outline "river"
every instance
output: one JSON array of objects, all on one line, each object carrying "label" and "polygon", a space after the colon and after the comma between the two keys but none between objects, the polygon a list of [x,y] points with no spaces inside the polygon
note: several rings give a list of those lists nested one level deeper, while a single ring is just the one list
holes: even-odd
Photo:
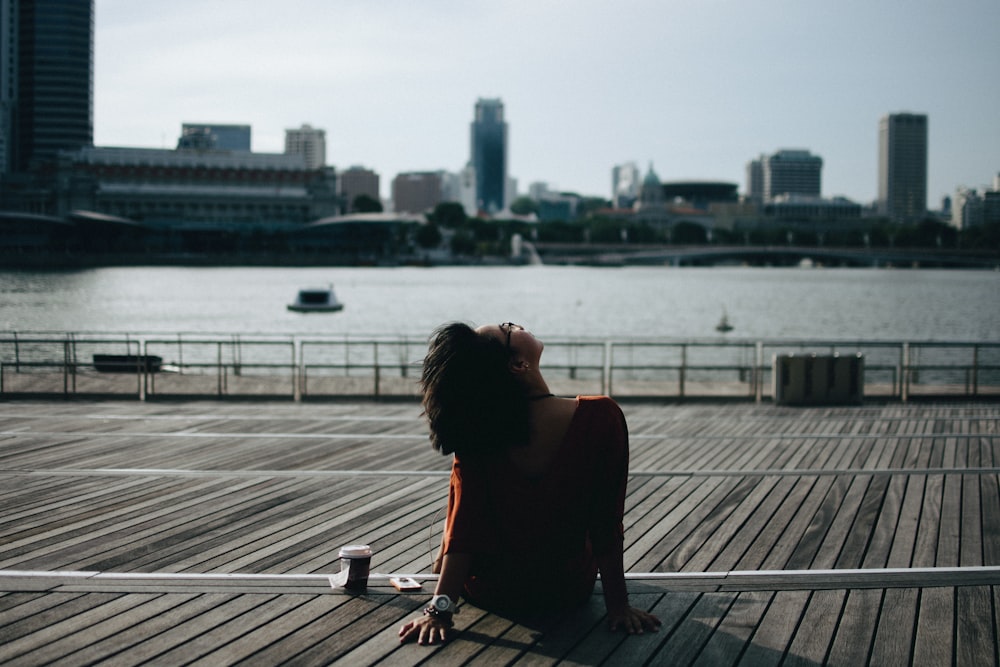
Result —
[{"label": "river", "polygon": [[[71,331],[78,332],[385,335],[426,338],[432,329],[445,321],[460,320],[476,324],[511,320],[526,325],[542,337],[681,338],[813,339],[997,341],[1000,337],[1000,273],[994,271],[711,267],[707,268],[530,266],[523,267],[249,268],[130,267],[63,271],[0,271],[0,329],[7,331]],[[298,314],[286,310],[299,288],[332,284],[345,309],[338,313]],[[714,330],[724,311],[735,329],[726,335]]]}]

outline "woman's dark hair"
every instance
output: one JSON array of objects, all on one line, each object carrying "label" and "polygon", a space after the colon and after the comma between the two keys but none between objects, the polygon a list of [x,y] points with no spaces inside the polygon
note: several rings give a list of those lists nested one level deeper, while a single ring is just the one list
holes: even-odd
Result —
[{"label": "woman's dark hair", "polygon": [[529,422],[528,401],[510,369],[511,356],[503,342],[495,337],[480,334],[464,323],[449,323],[437,329],[430,340],[429,352],[424,360],[421,381],[423,411],[429,420],[431,445],[443,454],[456,453],[476,456],[499,452],[508,447],[527,445]]}]

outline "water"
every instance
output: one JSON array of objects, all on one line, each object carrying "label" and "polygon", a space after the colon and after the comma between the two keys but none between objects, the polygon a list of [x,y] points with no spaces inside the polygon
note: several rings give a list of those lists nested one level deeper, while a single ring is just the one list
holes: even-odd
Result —
[{"label": "water", "polygon": [[[150,267],[106,268],[76,271],[0,271],[0,330],[23,331],[382,335],[426,338],[432,329],[445,321],[460,320],[475,324],[513,320],[526,325],[542,337],[717,338],[715,327],[724,311],[735,328],[727,338],[767,338],[996,341],[1000,336],[1000,273],[987,271],[717,267],[707,268],[626,267],[618,268],[533,266],[529,267],[351,268],[206,268]],[[299,288],[332,284],[345,311],[326,314],[298,314],[285,310]]]}]

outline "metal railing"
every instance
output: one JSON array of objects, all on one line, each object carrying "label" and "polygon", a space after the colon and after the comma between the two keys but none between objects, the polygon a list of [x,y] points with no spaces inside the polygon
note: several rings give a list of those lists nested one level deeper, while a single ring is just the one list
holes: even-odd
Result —
[{"label": "metal railing", "polygon": [[[96,396],[146,399],[163,398],[285,398],[293,400],[341,398],[417,398],[420,364],[426,349],[426,340],[402,338],[215,334],[115,334],[44,332],[4,332],[0,334],[0,396]],[[774,397],[773,359],[780,355],[862,355],[864,397],[904,401],[921,397],[1000,398],[1000,342],[757,340],[562,340],[546,341],[544,371],[552,390],[560,394],[606,394],[621,398],[687,399],[692,398],[728,398],[759,401]],[[104,354],[122,359],[112,373],[95,361]]]}]

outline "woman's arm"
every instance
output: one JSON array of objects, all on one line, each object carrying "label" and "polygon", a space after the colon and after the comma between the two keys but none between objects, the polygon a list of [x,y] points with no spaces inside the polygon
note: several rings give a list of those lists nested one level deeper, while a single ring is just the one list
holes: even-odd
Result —
[{"label": "woman's arm", "polygon": [[[471,556],[467,554],[447,554],[443,556],[441,571],[435,590],[435,595],[447,595],[453,602],[457,602],[463,590],[470,568]],[[433,644],[446,641],[449,637],[452,624],[450,619],[429,615],[425,615],[404,624],[399,631],[400,641],[405,642],[416,639],[419,644]]]},{"label": "woman's arm", "polygon": [[623,556],[620,550],[596,556],[604,594],[609,626],[612,631],[622,629],[629,634],[642,634],[645,630],[658,631],[661,621],[654,615],[639,609],[633,608],[629,605],[624,575]]}]

